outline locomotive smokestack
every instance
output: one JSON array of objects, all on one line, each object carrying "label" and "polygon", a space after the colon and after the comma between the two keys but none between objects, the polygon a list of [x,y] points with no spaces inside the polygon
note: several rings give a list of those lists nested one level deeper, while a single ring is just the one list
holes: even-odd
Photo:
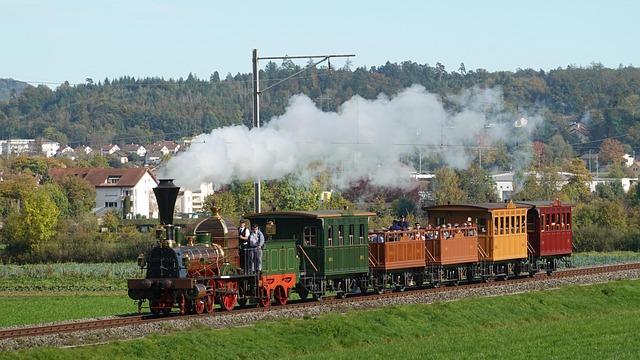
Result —
[{"label": "locomotive smokestack", "polygon": [[153,189],[157,202],[159,211],[160,221],[162,225],[173,225],[173,215],[176,201],[178,194],[180,188],[173,184],[173,179],[160,179],[159,185]]}]

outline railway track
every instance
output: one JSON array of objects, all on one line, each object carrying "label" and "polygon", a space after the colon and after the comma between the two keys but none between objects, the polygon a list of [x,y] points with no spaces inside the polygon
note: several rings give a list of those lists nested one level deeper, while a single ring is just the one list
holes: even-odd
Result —
[{"label": "railway track", "polygon": [[[462,284],[458,286],[448,286],[418,289],[405,292],[387,292],[380,294],[364,294],[349,296],[345,299],[337,299],[333,297],[326,297],[319,301],[298,301],[289,303],[285,308],[290,309],[305,307],[311,307],[327,305],[334,303],[355,302],[440,292],[487,287],[496,287],[508,284],[536,281],[554,278],[563,278],[616,272],[621,271],[640,269],[640,263],[625,264],[562,270],[556,272],[550,277],[543,273],[539,273],[531,277],[524,277],[512,279],[505,281],[494,281],[466,284]],[[50,335],[54,334],[96,330],[152,323],[178,319],[185,320],[207,316],[233,316],[237,314],[252,312],[263,312],[278,309],[280,305],[267,308],[246,307],[229,312],[218,311],[211,315],[192,315],[180,316],[176,314],[164,316],[140,315],[90,321],[41,326],[28,327],[0,330],[0,340],[24,337]]]}]

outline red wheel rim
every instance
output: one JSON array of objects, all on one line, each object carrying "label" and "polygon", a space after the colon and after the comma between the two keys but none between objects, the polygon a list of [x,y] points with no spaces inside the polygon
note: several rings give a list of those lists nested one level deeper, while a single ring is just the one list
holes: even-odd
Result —
[{"label": "red wheel rim", "polygon": [[260,304],[264,307],[269,307],[269,306],[271,302],[271,295],[270,290],[264,287],[261,287],[260,290]]},{"label": "red wheel rim", "polygon": [[204,297],[205,311],[209,314],[210,314],[214,312],[214,297],[211,295]]},{"label": "red wheel rim", "polygon": [[204,298],[203,298],[195,301],[195,310],[197,314],[201,314],[203,313],[205,309],[205,305]]},{"label": "red wheel rim", "polygon": [[229,311],[230,311],[234,308],[237,298],[237,283],[235,282],[227,282],[226,287],[227,291],[234,292],[232,293],[226,294],[222,296],[222,300],[221,304],[224,310]]},{"label": "red wheel rim", "polygon": [[277,301],[280,305],[285,305],[287,302],[288,298],[287,293],[283,286],[277,286],[275,290],[274,295]]}]

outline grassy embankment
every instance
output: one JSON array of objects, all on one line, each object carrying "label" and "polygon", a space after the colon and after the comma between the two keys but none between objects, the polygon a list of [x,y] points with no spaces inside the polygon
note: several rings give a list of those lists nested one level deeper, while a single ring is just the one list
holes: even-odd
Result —
[{"label": "grassy embankment", "polygon": [[[126,278],[142,276],[135,263],[102,264],[50,264],[28,265],[0,265],[0,307],[3,316],[0,316],[0,327],[21,324],[26,324],[113,315],[127,314],[136,311],[135,303],[126,296]],[[640,261],[640,253],[630,252],[615,252],[611,253],[590,253],[574,254],[572,261],[575,266],[595,265],[622,262]]]},{"label": "grassy embankment", "polygon": [[153,335],[144,339],[70,349],[39,349],[0,354],[0,358],[55,358],[64,359],[97,358],[149,359],[168,358],[182,359],[211,358],[267,359],[306,358],[324,359],[345,358],[351,359],[480,358],[593,358],[636,359],[640,354],[640,337],[637,332],[640,315],[640,281],[621,281],[602,285],[570,287],[556,290],[491,298],[472,298],[454,302],[394,307],[374,310],[325,315],[321,317],[273,322],[261,322],[253,326],[220,330],[196,329],[165,335]]}]

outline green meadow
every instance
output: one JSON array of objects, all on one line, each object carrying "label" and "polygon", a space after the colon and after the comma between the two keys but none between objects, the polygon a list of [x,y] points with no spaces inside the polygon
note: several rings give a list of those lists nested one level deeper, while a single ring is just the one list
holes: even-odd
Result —
[{"label": "green meadow", "polygon": [[107,344],[64,349],[42,348],[0,354],[0,359],[159,359],[163,358],[182,359],[206,358],[231,359],[417,359],[425,358],[444,359],[479,358],[540,359],[637,359],[640,355],[640,336],[637,331],[640,317],[640,281],[618,281],[612,283],[588,286],[573,286],[560,289],[499,297],[466,299],[458,301],[425,305],[410,305],[371,310],[352,311],[345,314],[329,314],[316,318],[259,322],[254,325],[220,330],[197,328],[164,335],[151,335],[142,339],[114,342]]}]

